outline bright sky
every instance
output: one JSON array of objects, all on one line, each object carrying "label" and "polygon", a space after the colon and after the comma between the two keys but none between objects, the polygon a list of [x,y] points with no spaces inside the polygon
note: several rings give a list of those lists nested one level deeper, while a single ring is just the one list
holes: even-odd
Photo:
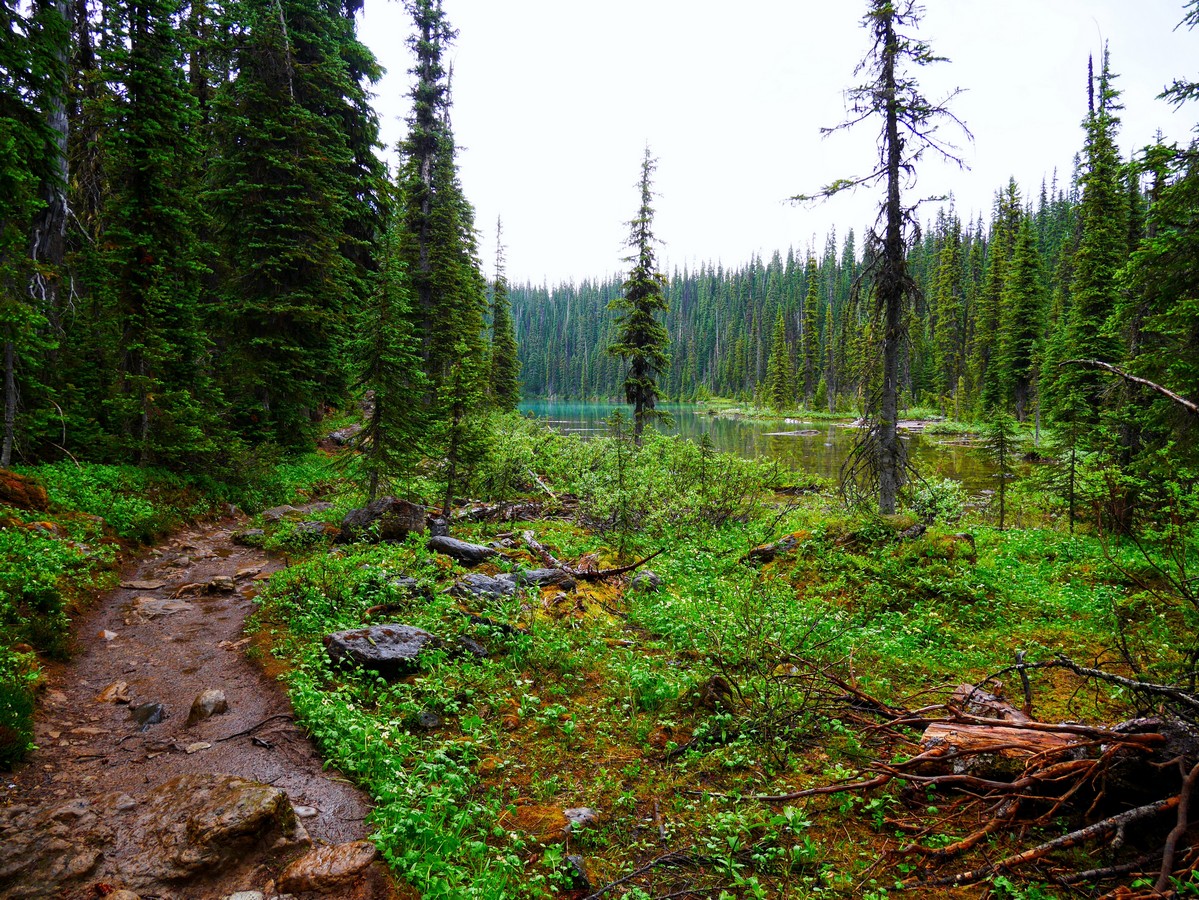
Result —
[{"label": "bright sky", "polygon": [[[637,210],[639,165],[647,142],[658,161],[655,229],[665,270],[717,259],[735,267],[757,254],[822,248],[829,229],[861,233],[875,217],[879,193],[864,190],[814,206],[790,206],[784,198],[818,189],[835,178],[864,174],[875,161],[877,126],[866,122],[851,131],[822,139],[820,130],[845,118],[845,89],[859,82],[852,73],[870,38],[860,24],[866,0],[608,0],[443,0],[448,19],[460,33],[448,56],[453,65],[453,119],[463,188],[476,210],[486,274],[493,274],[495,219],[502,215],[510,280],[555,283],[620,272],[628,221]],[[928,0],[920,35],[950,61],[918,72],[926,97],[939,101],[955,85],[966,90],[951,107],[974,133],[974,143],[960,143],[971,170],[962,174],[927,157],[910,198],[953,193],[962,216],[989,214],[992,195],[1013,176],[1032,197],[1056,167],[1064,184],[1083,141],[1087,56],[1108,43],[1124,107],[1120,143],[1126,153],[1149,142],[1159,128],[1171,140],[1186,141],[1199,117],[1199,104],[1177,111],[1154,97],[1175,78],[1199,79],[1199,30],[1174,29],[1184,15],[1183,0]],[[389,71],[376,90],[385,143],[392,147],[406,129],[410,22],[399,0],[368,0],[359,33]]]}]

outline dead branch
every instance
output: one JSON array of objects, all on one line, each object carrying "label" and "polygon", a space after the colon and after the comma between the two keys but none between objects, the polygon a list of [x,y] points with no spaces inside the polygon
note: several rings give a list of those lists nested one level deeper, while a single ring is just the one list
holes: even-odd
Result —
[{"label": "dead branch", "polygon": [[662,548],[634,563],[620,567],[596,570],[572,567],[554,557],[535,537],[532,531],[523,531],[522,539],[531,552],[547,567],[562,570],[578,581],[598,581],[618,576],[636,570],[664,552],[666,548]]},{"label": "dead branch", "polygon": [[1140,807],[1134,808],[1090,825],[989,865],[969,871],[930,880],[905,882],[905,887],[913,887],[917,884],[958,886],[975,883],[999,871],[1011,871],[1021,866],[1045,857],[1054,851],[1071,848],[1092,839],[1125,827],[1132,823],[1157,816],[1178,806],[1181,800],[1177,795]]},{"label": "dead branch", "polygon": [[1146,379],[1136,376],[1110,364],[1097,360],[1074,359],[1063,361],[1059,366],[1073,365],[1107,371],[1129,382],[1143,386],[1166,397],[1193,415],[1199,416],[1199,405],[1183,397],[1164,387]]},{"label": "dead branch", "polygon": [[595,900],[617,887],[659,866],[676,865],[687,865],[696,863],[695,856],[689,851],[672,851],[656,858],[626,875],[601,887],[597,890],[587,895],[583,900]]},{"label": "dead branch", "polygon": [[1191,797],[1196,783],[1199,779],[1199,764],[1196,764],[1186,777],[1178,796],[1177,823],[1168,836],[1164,849],[1162,864],[1159,877],[1154,890],[1164,893],[1169,885],[1174,866],[1177,844],[1188,828],[1189,808]]}]

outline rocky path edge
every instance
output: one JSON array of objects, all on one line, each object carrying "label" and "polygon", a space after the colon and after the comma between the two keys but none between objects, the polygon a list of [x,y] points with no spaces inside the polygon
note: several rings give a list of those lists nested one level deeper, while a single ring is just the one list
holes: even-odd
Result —
[{"label": "rocky path edge", "polygon": [[241,522],[231,518],[186,529],[125,567],[120,587],[103,595],[75,623],[77,651],[69,663],[49,667],[36,718],[36,750],[22,768],[4,778],[0,816],[0,897],[195,900],[325,895],[366,899],[415,896],[387,876],[366,838],[369,798],[325,765],[321,756],[296,723],[282,687],[247,657],[243,625],[262,582],[283,564],[260,549],[236,545],[233,538]]}]

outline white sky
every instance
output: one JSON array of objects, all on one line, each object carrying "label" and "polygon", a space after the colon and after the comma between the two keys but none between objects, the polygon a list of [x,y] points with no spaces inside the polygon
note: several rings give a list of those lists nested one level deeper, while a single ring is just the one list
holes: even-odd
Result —
[{"label": "white sky", "polygon": [[[860,234],[874,218],[878,193],[865,190],[811,207],[786,204],[785,197],[816,190],[834,178],[864,174],[875,160],[875,124],[823,139],[819,130],[845,118],[845,91],[870,38],[860,24],[866,0],[598,0],[444,0],[445,13],[460,35],[447,56],[453,65],[453,118],[464,190],[475,208],[486,274],[492,275],[496,215],[503,216],[508,274],[513,282],[555,283],[621,272],[627,221],[635,214],[640,160],[647,141],[658,161],[655,229],[664,270],[716,260],[738,267],[754,255],[822,247],[829,229]],[[1177,111],[1154,97],[1175,77],[1199,79],[1199,31],[1173,30],[1184,15],[1183,0],[928,0],[920,35],[950,61],[918,72],[926,97],[939,101],[954,85],[966,89],[952,107],[976,137],[961,148],[972,171],[960,173],[925,157],[912,198],[953,192],[962,216],[989,212],[992,195],[1013,176],[1033,197],[1056,167],[1064,184],[1082,142],[1087,57],[1108,42],[1123,106],[1120,142],[1125,152],[1148,143],[1159,128],[1172,140],[1186,141],[1199,117],[1199,104]],[[359,33],[389,72],[376,89],[384,141],[391,147],[403,135],[407,112],[410,20],[399,0],[368,0]]]}]

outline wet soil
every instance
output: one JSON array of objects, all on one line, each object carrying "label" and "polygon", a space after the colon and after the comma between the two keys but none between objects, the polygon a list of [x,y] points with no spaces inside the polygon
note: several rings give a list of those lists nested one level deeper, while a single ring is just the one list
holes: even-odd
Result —
[{"label": "wet soil", "polygon": [[[231,519],[192,528],[164,543],[123,570],[121,587],[98,597],[92,608],[74,621],[77,651],[69,663],[50,667],[36,718],[36,750],[22,768],[0,781],[3,805],[43,806],[118,792],[139,796],[180,775],[203,772],[236,775],[285,790],[314,843],[339,843],[364,838],[369,832],[364,820],[371,807],[366,796],[330,769],[295,721],[281,686],[247,657],[243,624],[262,581],[283,564],[259,549],[235,546],[230,538],[239,524]],[[188,726],[189,711],[196,696],[207,689],[223,690],[229,710]],[[227,881],[262,890],[265,860],[247,857]],[[133,713],[146,704],[162,704],[163,720],[140,725]]]}]

